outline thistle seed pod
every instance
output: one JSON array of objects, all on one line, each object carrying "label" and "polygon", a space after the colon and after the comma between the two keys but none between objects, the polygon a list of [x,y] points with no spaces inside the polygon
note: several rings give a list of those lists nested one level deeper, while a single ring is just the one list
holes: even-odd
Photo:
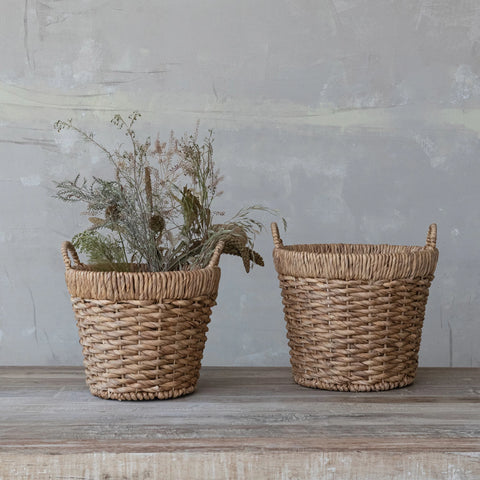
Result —
[{"label": "thistle seed pod", "polygon": [[105,215],[106,219],[113,221],[117,221],[118,220],[120,215],[120,211],[117,204],[111,204],[105,211]]},{"label": "thistle seed pod", "polygon": [[153,232],[161,234],[163,231],[165,227],[165,221],[163,217],[157,214],[154,214],[150,219],[149,224],[150,228]]}]

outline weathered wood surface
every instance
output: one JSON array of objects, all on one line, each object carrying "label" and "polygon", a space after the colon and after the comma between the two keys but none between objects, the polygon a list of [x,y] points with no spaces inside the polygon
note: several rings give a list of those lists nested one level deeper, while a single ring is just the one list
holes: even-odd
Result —
[{"label": "weathered wood surface", "polygon": [[407,388],[377,393],[347,393],[322,391],[304,388],[293,384],[289,368],[203,368],[197,392],[189,396],[173,400],[145,402],[122,402],[102,400],[90,395],[86,386],[82,369],[67,367],[54,368],[0,367],[0,479],[22,478],[43,479],[234,479],[364,479],[373,480],[396,479],[480,479],[480,369],[420,369],[415,384]]}]

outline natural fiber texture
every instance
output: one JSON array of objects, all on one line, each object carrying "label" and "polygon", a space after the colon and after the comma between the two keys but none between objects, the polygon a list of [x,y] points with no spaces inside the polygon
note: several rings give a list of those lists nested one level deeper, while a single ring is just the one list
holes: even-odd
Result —
[{"label": "natural fiber texture", "polygon": [[327,244],[323,245],[295,245],[282,247],[274,250],[274,261],[278,273],[302,277],[319,277],[327,279],[357,279],[372,280],[406,278],[414,276],[424,277],[429,275],[435,268],[438,258],[438,250],[422,247],[412,247],[392,245],[370,245]]},{"label": "natural fiber texture", "polygon": [[218,287],[218,279],[220,272],[218,268],[210,268],[188,271],[162,272],[105,272],[91,271],[85,266],[80,266],[76,268],[66,270],[66,282],[70,293],[72,297],[95,299],[106,299],[122,301],[129,300],[156,300],[160,302],[164,299],[180,299],[205,295],[216,295]]},{"label": "natural fiber texture", "polygon": [[283,246],[276,224],[271,224],[275,247],[273,254],[281,285],[294,380],[303,386],[342,391],[376,391],[405,386],[413,382],[418,364],[418,355],[426,304],[438,257],[436,246],[436,225],[430,226],[426,247],[417,247],[378,245],[305,245]]},{"label": "natural fiber texture", "polygon": [[[66,267],[66,280],[71,296],[83,350],[87,380],[91,393],[102,398],[122,400],[144,400],[173,398],[193,392],[198,379],[211,310],[215,303],[221,271],[217,265],[224,244],[219,244],[208,267],[204,269],[186,272],[95,272],[80,263],[74,248],[69,242],[65,242],[62,249]],[[68,252],[72,255],[75,265],[71,266]]]}]

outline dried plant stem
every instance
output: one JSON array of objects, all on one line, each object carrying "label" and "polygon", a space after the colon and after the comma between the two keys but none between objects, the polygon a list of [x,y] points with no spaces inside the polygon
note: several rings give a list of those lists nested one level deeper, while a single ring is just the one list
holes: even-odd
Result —
[{"label": "dried plant stem", "polygon": [[168,143],[162,143],[158,140],[152,145],[148,136],[142,143],[138,139],[133,126],[141,114],[134,112],[128,116],[128,121],[118,114],[113,117],[112,124],[125,133],[131,145],[131,150],[109,150],[87,133],[73,124],[71,120],[56,122],[55,127],[58,131],[69,128],[80,134],[83,139],[93,144],[106,154],[114,169],[115,180],[105,180],[95,177],[90,183],[77,176],[75,180],[57,183],[57,198],[70,202],[85,202],[92,226],[74,237],[74,242],[77,248],[89,256],[89,261],[98,263],[103,268],[118,269],[130,262],[143,263],[148,271],[163,271],[202,268],[207,265],[217,243],[221,240],[225,242],[227,252],[241,257],[247,272],[253,263],[264,264],[261,256],[253,250],[255,236],[263,229],[263,224],[252,216],[261,211],[272,213],[269,209],[257,206],[245,208],[229,221],[215,224],[215,215],[212,211],[213,202],[222,194],[217,187],[222,179],[213,161],[213,131],[202,142],[198,142],[198,125],[194,134],[177,139],[172,134]]}]

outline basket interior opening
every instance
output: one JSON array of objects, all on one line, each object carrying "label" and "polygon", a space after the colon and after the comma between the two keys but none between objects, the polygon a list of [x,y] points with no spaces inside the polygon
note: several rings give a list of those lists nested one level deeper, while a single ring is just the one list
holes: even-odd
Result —
[{"label": "basket interior opening", "polygon": [[284,246],[285,250],[324,254],[380,254],[403,253],[411,253],[421,251],[425,247],[415,246],[389,245],[380,244],[376,245],[372,244],[304,244],[300,245],[288,245]]}]

